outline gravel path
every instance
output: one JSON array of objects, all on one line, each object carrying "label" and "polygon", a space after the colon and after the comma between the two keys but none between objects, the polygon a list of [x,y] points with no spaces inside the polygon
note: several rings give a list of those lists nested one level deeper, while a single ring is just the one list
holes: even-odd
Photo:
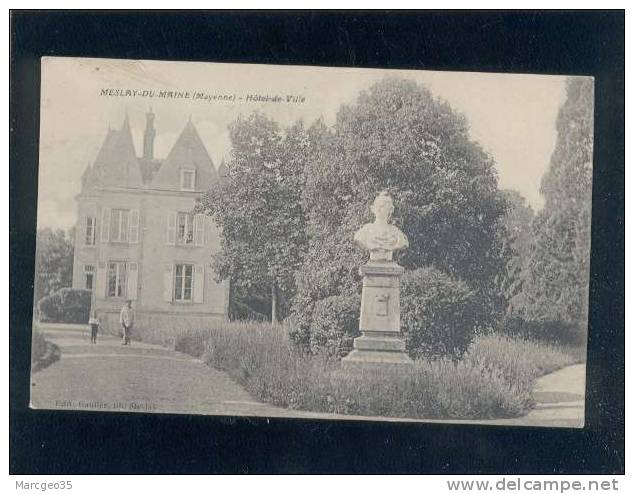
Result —
[{"label": "gravel path", "polygon": [[288,415],[287,411],[255,401],[247,392],[224,373],[209,367],[192,357],[157,346],[134,341],[130,346],[121,346],[121,340],[109,335],[99,335],[97,344],[91,344],[88,330],[81,327],[42,324],[40,328],[46,338],[59,346],[61,350],[61,360],[34,374],[31,380],[31,408],[111,411],[238,415],[258,415],[273,416]]}]

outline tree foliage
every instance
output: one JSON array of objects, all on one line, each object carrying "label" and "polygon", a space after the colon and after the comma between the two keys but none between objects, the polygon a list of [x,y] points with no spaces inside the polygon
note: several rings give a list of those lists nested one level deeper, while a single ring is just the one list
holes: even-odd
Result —
[{"label": "tree foliage", "polygon": [[503,190],[501,192],[506,202],[506,212],[502,219],[504,230],[502,239],[506,262],[503,270],[499,273],[498,284],[500,294],[507,303],[522,291],[524,280],[524,273],[529,256],[533,240],[532,233],[532,224],[534,217],[534,210],[518,192],[513,190]]},{"label": "tree foliage", "polygon": [[199,209],[212,216],[222,231],[221,252],[213,257],[213,263],[219,279],[231,279],[234,300],[260,300],[265,297],[275,305],[280,298],[283,307],[294,291],[294,274],[300,263],[307,243],[304,225],[305,219],[300,203],[303,175],[308,145],[307,135],[301,121],[284,131],[272,120],[260,113],[254,113],[245,118],[240,117],[229,127],[232,149],[230,160],[225,164],[228,170],[227,176],[212,186],[199,203]]},{"label": "tree foliage", "polygon": [[55,230],[45,228],[37,231],[36,244],[36,256],[34,290],[34,301],[36,302],[62,288],[71,286],[72,280],[74,241],[74,235],[73,231],[66,232],[60,229]]},{"label": "tree foliage", "polygon": [[560,110],[557,120],[558,137],[548,170],[542,180],[541,190],[545,198],[544,208],[537,214],[532,227],[534,241],[524,273],[525,279],[522,291],[511,300],[511,310],[528,321],[560,321],[584,326],[587,322],[589,274],[593,128],[593,82],[586,78],[570,78],[567,83],[567,98]]},{"label": "tree foliage", "polygon": [[327,355],[340,357],[345,355],[352,349],[354,337],[359,336],[359,320],[361,297],[356,295],[338,295],[327,297],[316,302],[310,330],[310,348],[313,353],[323,352]]},{"label": "tree foliage", "polygon": [[504,264],[501,218],[505,210],[504,200],[499,193],[493,160],[469,137],[467,120],[447,104],[433,97],[428,90],[408,80],[386,78],[362,93],[354,104],[342,107],[331,130],[319,122],[308,130],[316,147],[306,170],[306,181],[301,200],[307,216],[307,230],[310,240],[307,254],[297,276],[298,289],[293,308],[296,325],[295,338],[305,342],[309,336],[312,312],[317,301],[330,296],[357,292],[359,288],[357,269],[366,256],[352,242],[354,231],[372,219],[369,206],[380,191],[387,189],[395,202],[394,222],[409,238],[410,247],[401,253],[397,260],[408,269],[432,266],[465,283],[476,291],[490,318],[501,310],[494,279]]},{"label": "tree foliage", "polygon": [[469,288],[465,282],[453,279],[446,274],[434,268],[428,267],[406,272],[403,278],[401,290],[401,323],[405,338],[407,350],[412,357],[425,356],[429,357],[448,356],[459,358],[467,349],[478,331],[480,322],[488,316],[482,313],[486,309],[480,302],[475,292]]}]

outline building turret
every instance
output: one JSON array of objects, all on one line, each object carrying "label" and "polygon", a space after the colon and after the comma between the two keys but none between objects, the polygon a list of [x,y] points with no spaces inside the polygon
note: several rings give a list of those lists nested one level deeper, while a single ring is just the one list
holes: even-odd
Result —
[{"label": "building turret", "polygon": [[146,126],[144,134],[143,149],[143,159],[148,160],[153,160],[153,150],[154,140],[156,133],[154,126],[154,118],[155,116],[150,108],[149,112],[146,115]]},{"label": "building turret", "polygon": [[190,118],[183,130],[166,158],[152,179],[152,187],[196,191],[206,191],[212,183],[216,183],[218,179],[217,171],[193,123]]}]

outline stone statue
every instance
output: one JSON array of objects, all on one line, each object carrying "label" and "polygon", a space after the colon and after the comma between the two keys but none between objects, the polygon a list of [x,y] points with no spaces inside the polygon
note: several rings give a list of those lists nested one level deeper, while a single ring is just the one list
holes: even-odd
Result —
[{"label": "stone statue", "polygon": [[405,269],[392,260],[393,251],[408,247],[408,241],[405,235],[395,226],[388,223],[394,208],[392,200],[384,191],[375,200],[371,208],[375,216],[375,222],[365,225],[355,233],[354,239],[357,244],[370,252],[370,260],[360,267],[359,272],[363,279],[359,326],[361,336],[354,339],[353,349],[342,361],[342,368],[352,371],[369,367],[375,368],[387,365],[399,367],[413,365],[406,352],[405,342],[400,326],[400,279]]},{"label": "stone statue", "polygon": [[354,239],[357,244],[370,252],[370,261],[392,261],[392,255],[394,251],[408,247],[409,245],[407,238],[397,227],[388,223],[394,209],[393,201],[389,195],[385,192],[381,192],[372,205],[371,210],[375,217],[375,221],[365,225],[356,232]]}]

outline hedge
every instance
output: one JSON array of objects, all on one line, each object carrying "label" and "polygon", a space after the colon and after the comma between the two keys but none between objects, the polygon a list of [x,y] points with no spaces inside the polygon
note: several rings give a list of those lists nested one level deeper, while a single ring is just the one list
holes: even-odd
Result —
[{"label": "hedge", "polygon": [[41,322],[65,323],[72,323],[85,324],[88,322],[91,304],[91,291],[85,289],[63,288],[48,296],[42,298],[38,303],[38,308],[39,318]]}]

